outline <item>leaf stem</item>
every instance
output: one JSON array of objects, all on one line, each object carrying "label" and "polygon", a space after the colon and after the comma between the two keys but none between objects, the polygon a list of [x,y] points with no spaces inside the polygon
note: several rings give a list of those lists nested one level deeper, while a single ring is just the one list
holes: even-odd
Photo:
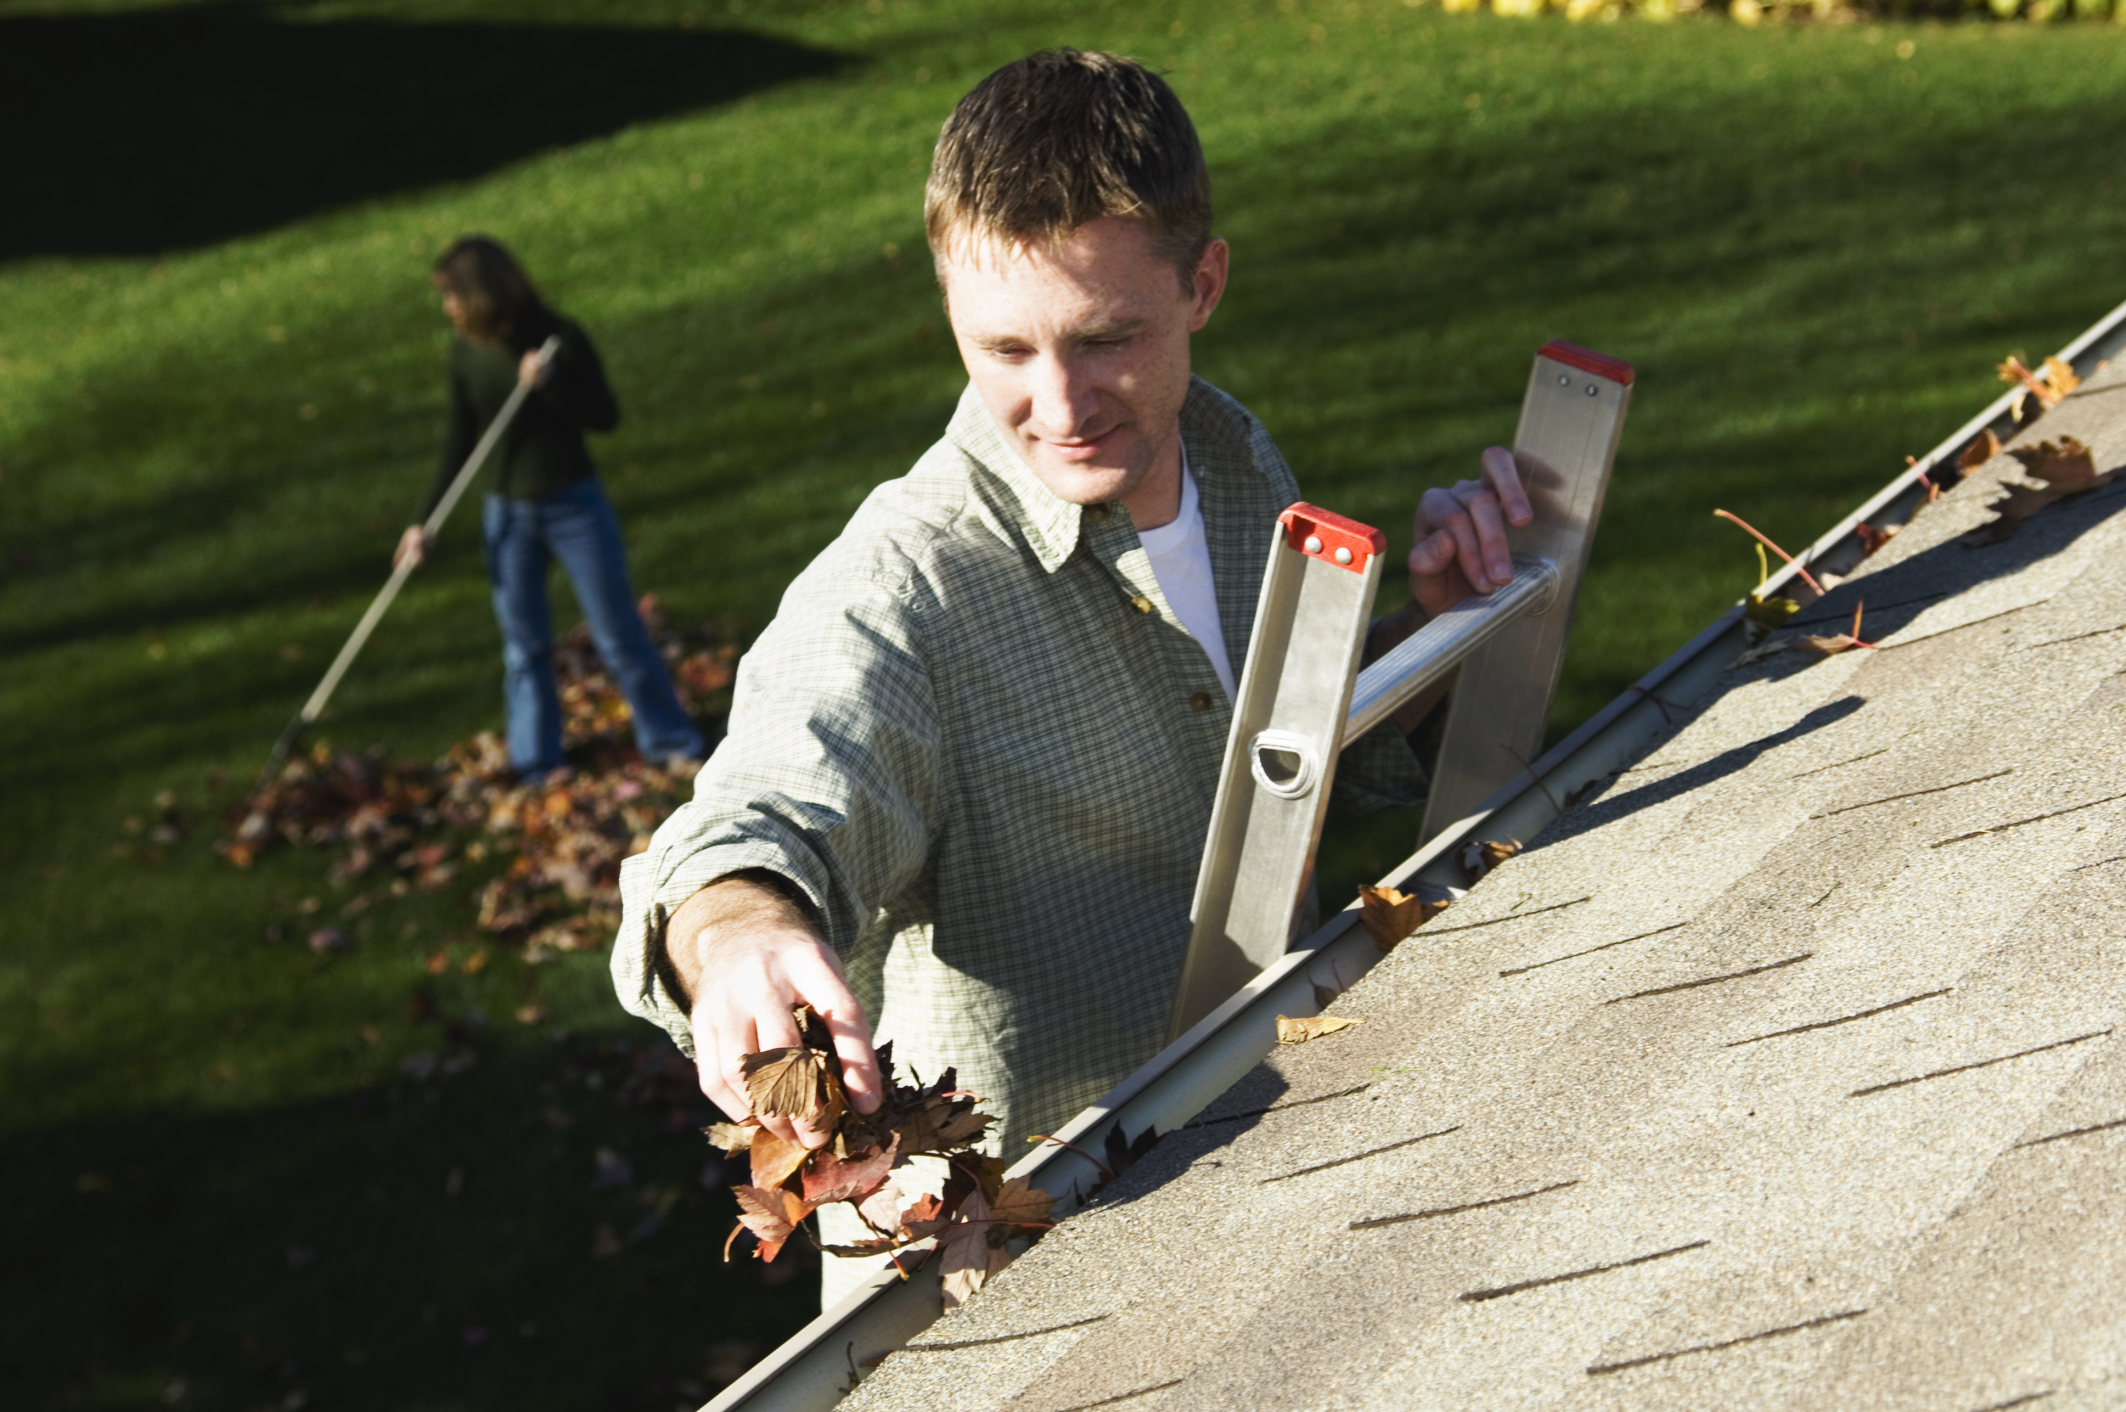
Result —
[{"label": "leaf stem", "polygon": [[1099,1169],[1110,1182],[1116,1179],[1117,1175],[1109,1166],[1086,1150],[1059,1138],[1043,1134],[1028,1136],[1028,1143],[1051,1142],[1068,1149],[1084,1157]]},{"label": "leaf stem", "polygon": [[1736,515],[1723,509],[1715,509],[1714,514],[1731,522],[1742,528],[1794,567],[1801,578],[1821,597],[1826,591],[1804,566],[1775,542]]}]

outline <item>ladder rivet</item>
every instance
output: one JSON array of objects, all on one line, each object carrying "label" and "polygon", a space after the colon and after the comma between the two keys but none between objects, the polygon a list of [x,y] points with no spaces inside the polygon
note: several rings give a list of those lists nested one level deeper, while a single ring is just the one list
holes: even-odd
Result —
[{"label": "ladder rivet", "polygon": [[1561,387],[1568,386],[1570,381],[1569,374],[1561,374],[1558,379],[1558,382]]},{"label": "ladder rivet", "polygon": [[1591,383],[1586,386],[1586,394],[1591,397],[1598,395],[1598,388],[1596,384]]},{"label": "ladder rivet", "polygon": [[1334,558],[1339,565],[1350,565],[1353,557],[1349,548],[1340,547],[1335,551]]},{"label": "ladder rivet", "polygon": [[1304,551],[1310,554],[1316,554],[1322,552],[1323,544],[1320,538],[1316,536],[1308,536],[1304,542]]}]

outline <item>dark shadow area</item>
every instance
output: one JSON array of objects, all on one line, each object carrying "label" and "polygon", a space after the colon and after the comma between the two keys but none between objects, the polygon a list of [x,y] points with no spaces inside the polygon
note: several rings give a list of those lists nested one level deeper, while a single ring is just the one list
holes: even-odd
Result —
[{"label": "dark shadow area", "polygon": [[2126,505],[2126,477],[2111,484],[2058,502],[2025,521],[2013,537],[2003,542],[1972,548],[1955,539],[1917,555],[1888,569],[1841,583],[1790,621],[1785,630],[1822,633],[1849,630],[1855,606],[1863,607],[1861,638],[1880,643],[1911,624],[1922,613],[1942,601],[2023,569],[2060,551]]},{"label": "dark shadow area", "polygon": [[251,3],[224,3],[123,13],[0,18],[0,169],[8,172],[8,214],[0,223],[0,261],[39,255],[142,255],[214,243],[358,201],[483,173],[541,150],[611,133],[632,124],[727,102],[771,85],[833,73],[843,57],[771,37],[734,31],[373,21],[288,22]]},{"label": "dark shadow area", "polygon": [[737,1211],[727,1187],[745,1174],[705,1145],[698,1128],[710,1115],[687,1066],[662,1040],[537,1034],[436,1019],[425,1024],[432,1050],[409,1057],[395,1081],[305,1105],[237,1113],[168,1112],[20,1134],[2,1142],[0,1381],[9,1407],[347,1407],[668,1409],[698,1405],[803,1322],[817,1305],[817,1258],[799,1242],[773,1266],[720,1249]]},{"label": "dark shadow area", "polygon": [[1747,767],[1764,753],[1852,715],[1865,705],[1865,698],[1851,695],[1815,708],[1794,724],[1748,743],[1734,747],[1667,778],[1594,801],[1583,810],[1563,815],[1553,831],[1546,831],[1538,841],[1538,847],[1569,838],[1714,783]]},{"label": "dark shadow area", "polygon": [[[2126,480],[2061,502],[2031,517],[2010,540],[1971,549],[1955,538],[1884,570],[1839,585],[1793,620],[1786,631],[1836,631],[1850,626],[1854,605],[1867,603],[1863,616],[1861,637],[1880,642],[1906,627],[1930,607],[2028,567],[2063,550],[2126,505]],[[1569,812],[1539,838],[1537,847],[1572,837],[1709,784],[1743,769],[1768,750],[1853,714],[1865,704],[1865,696],[1850,695],[1819,707],[1789,727],[1728,751],[1659,781],[1595,799],[1584,808]],[[1792,651],[1776,655],[1754,670],[1782,675],[1806,670],[1821,658]],[[1896,671],[1899,643],[1872,653],[1866,671]]]}]

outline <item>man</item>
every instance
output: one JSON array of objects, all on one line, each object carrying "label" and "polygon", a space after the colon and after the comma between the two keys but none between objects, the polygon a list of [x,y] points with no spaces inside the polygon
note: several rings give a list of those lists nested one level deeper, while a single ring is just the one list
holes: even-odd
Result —
[{"label": "man", "polygon": [[[626,911],[612,966],[622,1003],[665,1027],[698,1064],[703,1091],[734,1118],[748,1112],[740,1056],[797,1042],[790,1006],[808,1002],[832,1030],[852,1103],[869,1112],[880,1090],[873,1041],[894,1040],[897,1065],[931,1077],[948,1064],[1000,1119],[997,1150],[1016,1157],[1029,1133],[1053,1129],[1161,1048],[1190,927],[1188,911],[1275,515],[1301,496],[1267,432],[1240,405],[1190,374],[1190,336],[1209,320],[1226,287],[1229,247],[1212,235],[1209,181],[1193,125],[1167,85],[1130,60],[1065,50],[1034,55],[993,74],[959,103],[939,140],[926,196],[926,225],[969,386],[944,436],[903,479],[882,485],[798,580],[740,668],[728,736],[697,780],[696,793],[623,873]],[[1481,479],[1424,495],[1409,563],[1415,602],[1374,629],[1375,656],[1450,604],[1511,577],[1503,524],[1531,519],[1510,453],[1491,449]],[[1421,803],[1425,775],[1403,735],[1433,703],[1421,700],[1343,755],[1338,787],[1372,802]],[[827,1135],[772,1117],[766,1124],[816,1147]]]}]

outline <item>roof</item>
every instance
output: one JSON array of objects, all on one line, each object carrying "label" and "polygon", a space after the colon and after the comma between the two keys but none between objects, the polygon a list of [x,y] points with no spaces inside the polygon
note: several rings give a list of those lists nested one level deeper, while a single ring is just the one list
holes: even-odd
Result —
[{"label": "roof", "polygon": [[[2115,1031],[2126,994],[2126,539],[2126,479],[2043,511],[2002,544],[1962,546],[2015,462],[2000,456],[1915,520],[1795,625],[1836,632],[1864,594],[1866,649],[1823,658],[1787,651],[1728,672],[1630,767],[1396,950],[1331,1008],[1364,1025],[1278,1052],[958,1310],[881,1364],[845,1404],[851,1411],[1004,1408],[1787,1406],[1993,1408],[2044,1395],[2046,1411],[2115,1401],[2126,1281],[2126,1068]],[[2126,460],[2126,367],[2102,373],[2015,442],[2077,435],[2107,468]]]}]

